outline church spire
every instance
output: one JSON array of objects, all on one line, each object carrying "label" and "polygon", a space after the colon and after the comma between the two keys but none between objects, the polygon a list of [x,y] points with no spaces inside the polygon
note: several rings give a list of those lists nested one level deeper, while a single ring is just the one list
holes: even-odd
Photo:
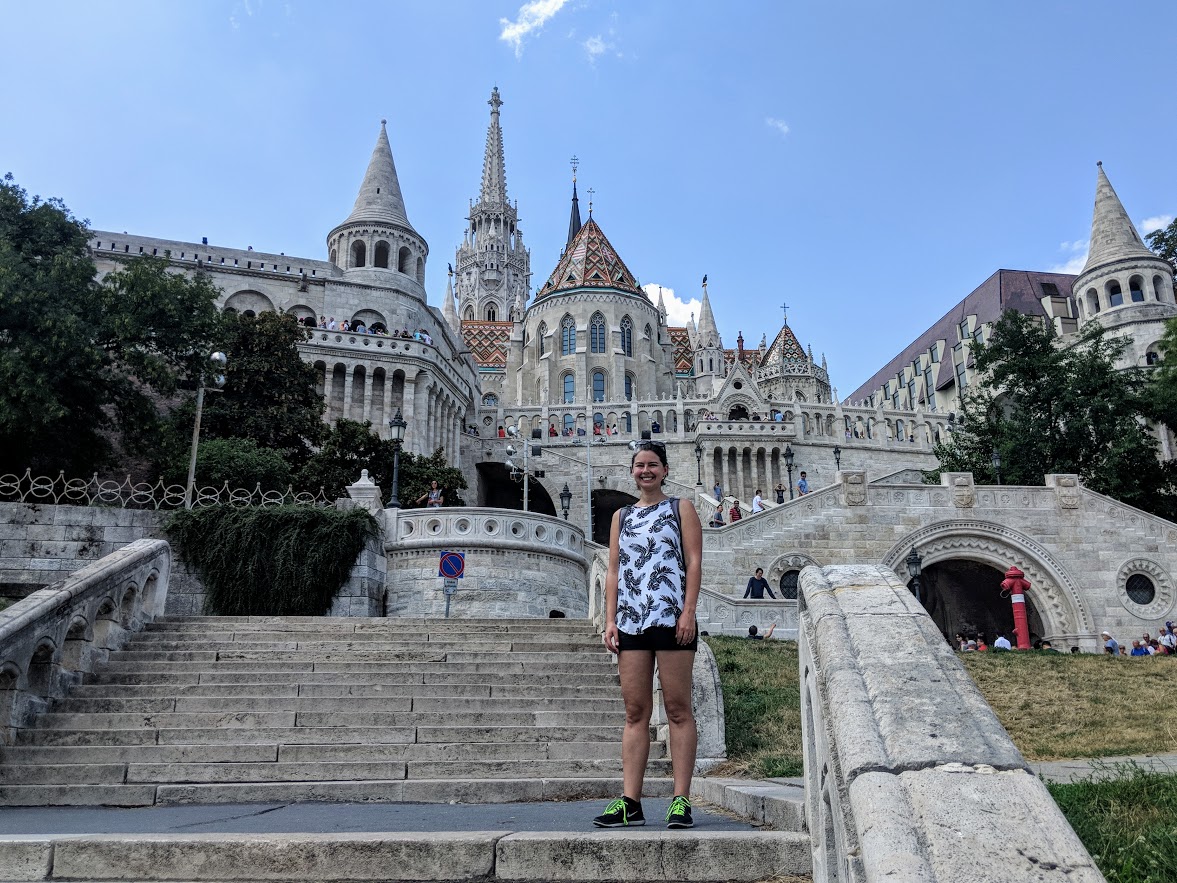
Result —
[{"label": "church spire", "polygon": [[703,281],[703,296],[697,328],[701,346],[722,346],[709,298],[707,286],[707,278],[705,274]]},{"label": "church spire", "polygon": [[573,156],[570,162],[573,170],[573,189],[570,220],[568,234],[566,244],[566,248],[570,246],[582,227],[576,184],[577,180],[577,172],[579,161],[576,156]]},{"label": "church spire", "polygon": [[413,229],[408,219],[386,129],[386,120],[381,120],[381,128],[351,214],[344,222],[344,225],[359,222],[397,224]]},{"label": "church spire", "polygon": [[1099,162],[1097,176],[1097,186],[1088,259],[1081,273],[1085,273],[1099,266],[1123,259],[1140,257],[1155,258],[1155,254],[1145,246]]},{"label": "church spire", "polygon": [[490,121],[487,134],[480,197],[480,202],[484,208],[504,206],[507,202],[503,140],[500,124],[500,108],[503,104],[496,85],[488,102],[491,108]]},{"label": "church spire", "polygon": [[443,317],[452,330],[456,333],[460,334],[460,324],[456,307],[453,289],[453,280],[454,272],[452,264],[448,268],[447,286],[442,309]]}]

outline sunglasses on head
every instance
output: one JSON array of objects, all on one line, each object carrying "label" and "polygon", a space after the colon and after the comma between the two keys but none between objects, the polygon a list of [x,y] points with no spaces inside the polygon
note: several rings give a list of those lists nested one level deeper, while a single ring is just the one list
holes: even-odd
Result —
[{"label": "sunglasses on head", "polygon": [[650,450],[652,449],[665,450],[667,445],[661,441],[642,440],[637,445],[636,450]]}]

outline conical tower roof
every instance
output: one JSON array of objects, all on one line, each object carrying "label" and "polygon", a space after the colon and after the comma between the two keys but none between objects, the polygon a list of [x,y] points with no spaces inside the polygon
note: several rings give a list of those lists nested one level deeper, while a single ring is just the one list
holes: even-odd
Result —
[{"label": "conical tower roof", "polygon": [[570,247],[573,241],[582,228],[582,222],[579,207],[575,176],[573,182],[573,189],[570,219],[566,248]]},{"label": "conical tower roof", "polygon": [[710,302],[705,279],[703,289],[703,296],[697,328],[698,343],[699,347],[708,346],[722,346],[721,340]]},{"label": "conical tower roof", "polygon": [[408,219],[386,129],[386,120],[381,120],[381,129],[351,214],[340,226],[359,223],[395,224],[413,229]]},{"label": "conical tower roof", "polygon": [[591,215],[568,246],[552,274],[538,294],[537,299],[553,294],[585,288],[607,288],[648,299],[634,276],[626,266]]},{"label": "conical tower roof", "polygon": [[1082,273],[1115,261],[1142,257],[1156,259],[1156,255],[1145,246],[1105,173],[1101,163],[1097,163],[1097,185],[1089,253]]},{"label": "conical tower roof", "polygon": [[480,197],[480,202],[483,208],[502,207],[507,205],[507,194],[505,176],[504,151],[499,109],[503,103],[499,96],[497,86],[493,88],[488,104],[491,108],[491,117],[487,134]]}]

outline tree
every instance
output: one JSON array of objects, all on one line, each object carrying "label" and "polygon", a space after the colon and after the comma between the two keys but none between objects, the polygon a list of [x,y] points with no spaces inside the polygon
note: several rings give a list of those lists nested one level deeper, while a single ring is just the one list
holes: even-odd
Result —
[{"label": "tree", "polygon": [[1128,343],[1109,336],[1097,322],[1088,323],[1073,344],[1062,347],[1051,324],[1008,310],[992,327],[989,342],[972,348],[977,376],[984,378],[962,396],[962,424],[947,443],[934,448],[943,470],[970,471],[987,481],[995,478],[990,459],[992,451],[1000,453],[1002,480],[1012,484],[1041,484],[1046,473],[1077,473],[1090,489],[1168,518],[1177,515],[1177,472],[1157,459],[1157,443],[1144,422],[1151,411],[1142,369],[1117,370],[1116,362]]},{"label": "tree", "polygon": [[[362,469],[367,469],[370,477],[381,489],[385,503],[390,499],[393,468],[393,441],[381,439],[372,429],[370,423],[340,419],[332,428],[321,448],[312,457],[297,479],[301,489],[316,492],[322,487],[328,498],[346,496],[345,488],[357,480]],[[398,496],[404,508],[411,508],[414,501],[428,489],[433,479],[443,488],[446,505],[465,505],[457,492],[468,487],[461,470],[446,465],[444,453],[440,448],[430,455],[415,455],[402,451],[400,456]]]},{"label": "tree", "polygon": [[1151,249],[1167,261],[1177,270],[1177,219],[1174,219],[1167,227],[1154,231],[1145,237]]},{"label": "tree", "polygon": [[[229,358],[225,387],[215,395],[206,395],[202,423],[202,434],[209,438],[246,438],[280,454],[295,472],[309,461],[313,450],[325,439],[328,430],[322,419],[324,408],[323,396],[316,391],[316,370],[300,358],[297,345],[306,339],[305,330],[290,316],[266,311],[255,317],[228,312],[223,319],[222,345]],[[192,423],[190,419],[187,424],[190,436]]]},{"label": "tree", "polygon": [[206,347],[215,328],[215,288],[201,275],[190,277],[168,273],[166,259],[137,258],[99,283],[87,246],[88,232],[60,200],[32,198],[7,175],[0,182],[0,448],[0,470],[86,473],[109,462],[113,449],[111,433],[120,432],[133,441],[149,437],[158,419],[156,395],[168,395],[192,369],[191,354]]},{"label": "tree", "polygon": [[[291,470],[279,453],[261,448],[252,439],[203,439],[199,445],[195,476],[196,487],[223,487],[227,484],[230,489],[251,491],[260,486],[263,491],[285,491],[292,485]],[[183,451],[183,455],[174,459],[161,478],[166,485],[186,485],[190,453],[189,447]]]},{"label": "tree", "polygon": [[1150,408],[1149,416],[1171,428],[1177,428],[1177,319],[1171,319],[1166,323],[1164,336],[1157,342],[1157,347],[1162,357],[1161,361],[1150,369],[1149,383],[1146,391]]}]

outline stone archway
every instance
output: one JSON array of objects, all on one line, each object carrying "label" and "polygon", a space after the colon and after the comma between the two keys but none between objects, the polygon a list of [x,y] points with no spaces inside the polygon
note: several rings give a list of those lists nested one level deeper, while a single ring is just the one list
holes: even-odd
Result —
[{"label": "stone archway", "polygon": [[[1002,597],[1000,585],[1005,573],[990,564],[964,558],[943,559],[923,568],[920,580],[921,594],[924,606],[942,634],[951,641],[958,632],[969,638],[980,634],[991,644],[999,632],[1014,642],[1012,607],[1008,597]],[[1042,620],[1035,606],[1035,599],[1032,591],[1026,597],[1031,638],[1041,638],[1043,634]]]},{"label": "stone archway", "polygon": [[[1092,637],[1094,630],[1092,619],[1081,598],[1076,584],[1064,567],[1033,539],[1006,526],[985,521],[951,520],[931,524],[912,532],[889,551],[881,563],[895,571],[905,584],[909,580],[905,559],[914,545],[922,560],[924,571],[943,561],[968,561],[987,566],[1002,574],[1013,564],[1022,570],[1031,584],[1027,597],[1040,619],[1040,634],[1042,638],[1065,639],[1074,644],[1079,637]],[[951,625],[950,636],[955,633],[956,625]]]},{"label": "stone archway", "polygon": [[[478,500],[480,506],[496,508],[523,510],[523,488],[521,480],[512,479],[510,471],[504,464],[495,462],[484,462],[476,465],[479,478]],[[532,512],[554,516],[557,514],[555,505],[547,490],[537,478],[529,480],[528,495],[528,509]]]},{"label": "stone archway", "polygon": [[612,520],[614,513],[625,506],[635,504],[638,499],[633,495],[619,490],[608,488],[602,488],[593,491],[593,532],[592,541],[604,546],[608,546]]}]

